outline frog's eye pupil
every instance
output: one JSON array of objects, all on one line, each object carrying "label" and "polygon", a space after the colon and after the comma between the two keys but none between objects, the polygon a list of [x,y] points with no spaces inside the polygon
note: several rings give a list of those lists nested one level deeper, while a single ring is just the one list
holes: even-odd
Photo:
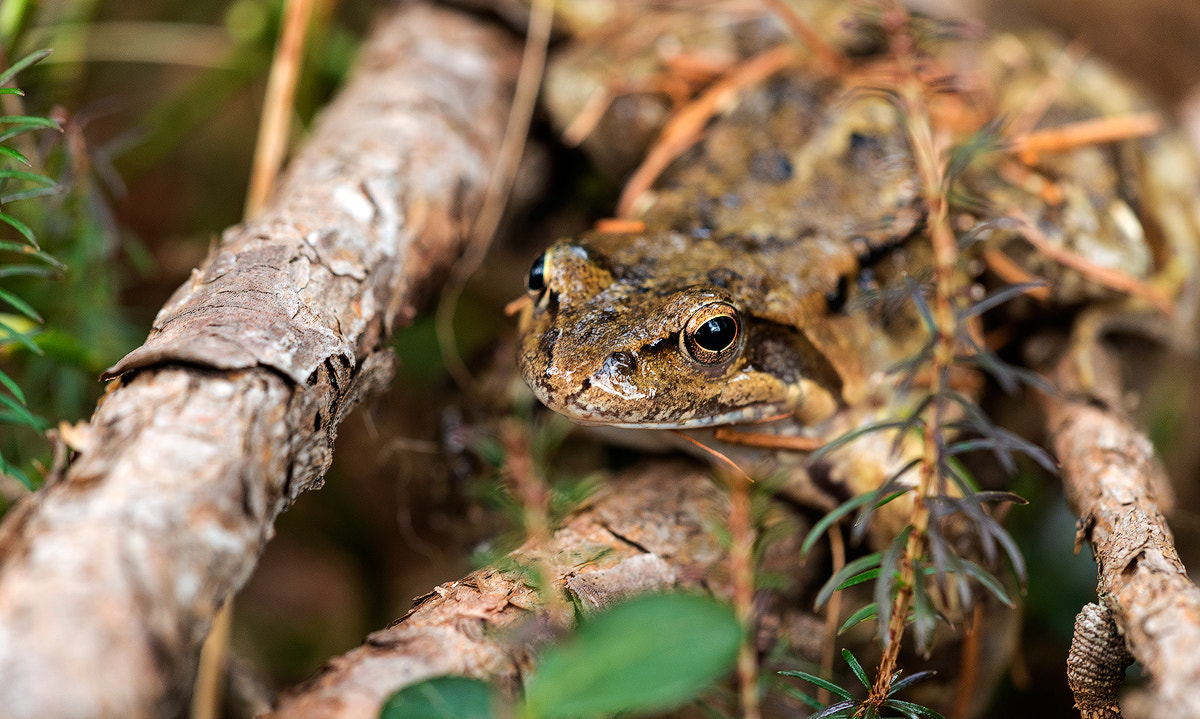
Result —
[{"label": "frog's eye pupil", "polygon": [[529,291],[533,293],[540,293],[546,288],[545,279],[545,253],[541,253],[533,262],[526,279],[526,286]]},{"label": "frog's eye pupil", "polygon": [[695,342],[702,348],[710,352],[719,353],[733,344],[736,339],[737,331],[736,321],[730,316],[722,315],[710,319],[698,328],[694,336]]},{"label": "frog's eye pupil", "polygon": [[689,361],[702,366],[715,369],[723,366],[737,356],[743,344],[742,334],[737,311],[729,302],[717,301],[703,306],[696,310],[687,321],[680,336],[680,344],[682,352]]}]

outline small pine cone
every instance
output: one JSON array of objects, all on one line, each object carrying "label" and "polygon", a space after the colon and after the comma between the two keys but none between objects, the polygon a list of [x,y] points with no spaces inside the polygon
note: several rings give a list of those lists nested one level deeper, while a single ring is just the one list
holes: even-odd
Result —
[{"label": "small pine cone", "polygon": [[1118,690],[1123,682],[1125,670],[1133,661],[1118,630],[1109,610],[1095,603],[1085,605],[1076,618],[1073,639],[1067,662],[1067,678],[1082,719],[1122,719],[1116,698]]}]

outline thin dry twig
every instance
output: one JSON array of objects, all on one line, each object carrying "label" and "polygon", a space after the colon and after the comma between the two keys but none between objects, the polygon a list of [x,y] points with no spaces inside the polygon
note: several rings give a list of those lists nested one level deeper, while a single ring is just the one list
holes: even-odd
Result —
[{"label": "thin dry twig", "polygon": [[523,154],[544,71],[550,36],[553,26],[554,0],[535,0],[532,5],[526,39],[514,94],[497,161],[490,174],[483,205],[471,228],[468,245],[443,289],[435,314],[435,330],[445,369],[463,389],[473,390],[477,384],[459,354],[453,328],[453,316],[466,284],[482,263],[498,228],[512,191],[520,161]]},{"label": "thin dry twig", "polygon": [[294,98],[302,64],[305,36],[311,20],[316,0],[288,0],[285,7],[282,29],[269,74],[262,117],[259,127],[244,214],[248,218],[258,215],[264,205],[282,166],[290,134],[289,130],[294,108]]},{"label": "thin dry twig", "polygon": [[1136,296],[1144,300],[1169,317],[1174,317],[1176,310],[1174,304],[1167,294],[1160,289],[1124,271],[1096,264],[1087,258],[1052,242],[1029,219],[1019,212],[1010,213],[1019,223],[1019,235],[1033,246],[1046,258],[1077,271],[1092,281],[1116,291]]}]

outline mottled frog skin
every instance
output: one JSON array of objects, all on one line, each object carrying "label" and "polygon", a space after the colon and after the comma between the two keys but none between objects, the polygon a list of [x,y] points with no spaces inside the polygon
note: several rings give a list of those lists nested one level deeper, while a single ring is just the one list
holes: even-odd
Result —
[{"label": "mottled frog skin", "polygon": [[914,191],[912,160],[890,107],[878,99],[862,99],[848,106],[823,95],[831,89],[790,76],[749,94],[735,112],[717,121],[702,144],[675,166],[644,215],[647,230],[633,234],[594,233],[556,243],[535,261],[528,284],[534,301],[522,319],[520,371],[541,402],[581,423],[654,428],[690,428],[794,416],[806,425],[820,423],[845,404],[861,401],[872,376],[914,348],[923,336],[911,319],[872,296],[907,272],[906,261],[920,251],[899,246],[919,228],[924,213]]}]

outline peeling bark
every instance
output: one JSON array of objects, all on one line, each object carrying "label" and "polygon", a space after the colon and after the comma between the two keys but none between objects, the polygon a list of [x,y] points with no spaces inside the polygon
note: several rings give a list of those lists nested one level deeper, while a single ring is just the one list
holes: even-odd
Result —
[{"label": "peeling bark", "polygon": [[[283,696],[270,719],[375,717],[387,695],[400,688],[438,675],[453,674],[488,679],[514,691],[535,647],[551,638],[553,626],[563,626],[571,617],[545,618],[543,601],[520,574],[490,567],[441,586],[417,600],[411,612],[388,628],[371,634],[362,646],[329,661],[313,678]],[[713,572],[725,556],[711,528],[712,518],[725,516],[723,492],[700,471],[689,465],[660,463],[641,467],[607,483],[599,495],[555,532],[548,547],[527,543],[509,556],[523,564],[542,558],[553,575],[555,585],[572,595],[585,611],[600,608],[637,593],[674,588],[720,589]],[[781,554],[789,554],[795,563],[795,546],[785,542]]]},{"label": "peeling bark", "polygon": [[1177,553],[1162,511],[1169,511],[1172,500],[1165,473],[1147,437],[1107,403],[1095,398],[1120,396],[1115,373],[1102,358],[1096,362],[1099,380],[1089,396],[1081,393],[1076,370],[1069,358],[1057,368],[1056,384],[1065,394],[1046,398],[1048,428],[1060,463],[1067,495],[1080,517],[1078,542],[1089,541],[1098,564],[1098,592],[1101,603],[1110,610],[1131,654],[1152,677],[1156,717],[1163,719],[1193,719],[1200,716],[1200,589],[1190,579]]},{"label": "peeling bark", "polygon": [[61,432],[77,456],[9,515],[0,530],[0,709],[4,717],[174,717],[189,685],[198,648],[216,609],[245,582],[272,531],[273,519],[302,492],[321,484],[338,424],[359,398],[386,385],[394,363],[385,345],[394,326],[410,318],[457,256],[481,199],[503,133],[519,51],[508,36],[451,13],[411,4],[380,23],[346,88],[324,113],[262,216],[227,231],[211,257],[161,310],[147,341],[108,372],[116,381],[89,422]]}]

